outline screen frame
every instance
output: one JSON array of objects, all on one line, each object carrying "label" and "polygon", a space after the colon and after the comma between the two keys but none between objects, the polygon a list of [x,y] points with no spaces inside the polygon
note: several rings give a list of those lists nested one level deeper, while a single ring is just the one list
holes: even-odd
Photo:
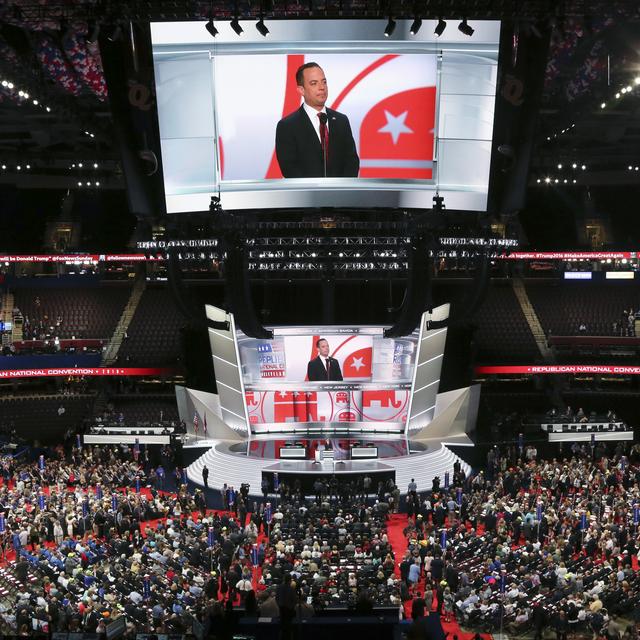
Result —
[{"label": "screen frame", "polygon": [[[474,38],[469,38],[451,26],[439,37],[433,35],[437,20],[424,20],[421,30],[416,35],[410,34],[412,20],[397,20],[394,33],[386,39],[383,34],[385,22],[378,19],[344,20],[269,20],[270,34],[268,40],[256,32],[253,21],[239,21],[244,30],[238,37],[226,21],[215,21],[219,32],[214,41],[205,29],[205,21],[150,23],[154,64],[162,56],[175,55],[181,51],[215,56],[243,53],[353,53],[396,53],[437,55],[435,128],[433,162],[433,178],[428,180],[413,180],[365,178],[338,178],[263,180],[221,180],[217,153],[213,190],[205,186],[197,192],[165,194],[166,212],[175,213],[209,210],[213,199],[225,210],[259,210],[312,208],[319,207],[432,209],[435,193],[444,197],[449,209],[477,211],[487,211],[490,168],[486,186],[448,185],[440,182],[438,176],[438,135],[440,104],[440,77],[443,51],[463,53],[477,58],[490,59],[497,69],[500,44],[500,21],[474,21]],[[214,139],[218,138],[214,94]]]}]

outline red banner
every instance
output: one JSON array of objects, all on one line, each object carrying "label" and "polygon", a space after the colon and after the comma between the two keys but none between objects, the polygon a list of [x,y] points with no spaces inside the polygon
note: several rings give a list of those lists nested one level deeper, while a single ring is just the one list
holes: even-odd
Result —
[{"label": "red banner", "polygon": [[132,262],[155,261],[161,261],[165,259],[162,255],[158,254],[154,255],[150,254],[48,254],[24,254],[22,255],[0,255],[0,262],[17,263],[35,262],[46,263],[74,263],[82,264],[87,263],[110,262]]},{"label": "red banner", "polygon": [[637,256],[637,252],[631,252],[627,251],[623,252],[517,252],[516,251],[496,256],[500,259],[519,260],[597,260],[611,259],[613,260],[630,259],[635,259]]},{"label": "red banner", "polygon": [[0,379],[11,379],[15,378],[75,376],[91,377],[100,376],[168,376],[173,374],[175,370],[168,368],[128,368],[94,367],[72,367],[68,368],[28,369],[4,370],[0,370]]},{"label": "red banner", "polygon": [[624,375],[640,375],[640,366],[598,365],[522,365],[520,366],[480,366],[475,369],[476,375],[490,375],[535,374],[601,374]]}]

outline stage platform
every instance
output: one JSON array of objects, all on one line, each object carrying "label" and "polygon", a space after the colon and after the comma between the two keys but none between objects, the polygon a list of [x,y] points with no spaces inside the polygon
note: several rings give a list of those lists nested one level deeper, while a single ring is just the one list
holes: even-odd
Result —
[{"label": "stage platform", "polygon": [[373,444],[386,454],[377,459],[332,461],[314,465],[313,460],[280,460],[273,453],[278,445],[291,441],[299,442],[300,438],[267,436],[255,436],[247,442],[205,439],[191,439],[187,446],[203,448],[207,450],[187,468],[188,479],[198,485],[203,486],[202,469],[206,465],[209,471],[208,486],[212,489],[220,489],[225,483],[238,490],[242,483],[249,483],[251,495],[259,495],[263,476],[271,480],[274,472],[292,477],[297,475],[310,477],[332,475],[350,480],[359,475],[377,475],[381,478],[393,477],[402,494],[406,494],[409,482],[414,477],[420,491],[431,490],[433,477],[438,476],[443,484],[445,471],[453,477],[453,465],[458,460],[465,474],[470,474],[471,467],[455,454],[442,442],[414,442],[396,435],[394,439],[370,439],[359,437],[357,442]]}]

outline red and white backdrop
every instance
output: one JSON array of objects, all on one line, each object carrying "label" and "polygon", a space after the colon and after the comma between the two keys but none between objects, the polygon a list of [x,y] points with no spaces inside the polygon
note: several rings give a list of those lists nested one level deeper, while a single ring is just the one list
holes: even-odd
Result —
[{"label": "red and white backdrop", "polygon": [[295,72],[300,65],[313,60],[324,69],[330,91],[327,107],[345,114],[349,119],[361,162],[360,178],[432,179],[436,101],[436,56],[431,54],[285,54],[216,56],[214,60],[214,80],[215,94],[221,176],[222,180],[257,180],[282,178],[275,154],[275,131],[278,120],[301,107],[301,98],[296,89]]},{"label": "red and white backdrop", "polygon": [[262,424],[281,424],[299,422],[383,422],[404,424],[409,404],[409,390],[388,389],[384,390],[339,391],[249,391],[245,393],[250,424],[257,432]]}]

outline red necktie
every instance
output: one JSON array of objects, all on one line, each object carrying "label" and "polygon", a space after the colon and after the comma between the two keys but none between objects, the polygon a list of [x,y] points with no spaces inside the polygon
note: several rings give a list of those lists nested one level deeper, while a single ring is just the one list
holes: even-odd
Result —
[{"label": "red necktie", "polygon": [[320,134],[321,147],[324,159],[328,162],[328,151],[329,139],[328,128],[326,122],[327,118],[326,114],[321,112],[318,116],[320,120],[320,126],[319,130]]}]

